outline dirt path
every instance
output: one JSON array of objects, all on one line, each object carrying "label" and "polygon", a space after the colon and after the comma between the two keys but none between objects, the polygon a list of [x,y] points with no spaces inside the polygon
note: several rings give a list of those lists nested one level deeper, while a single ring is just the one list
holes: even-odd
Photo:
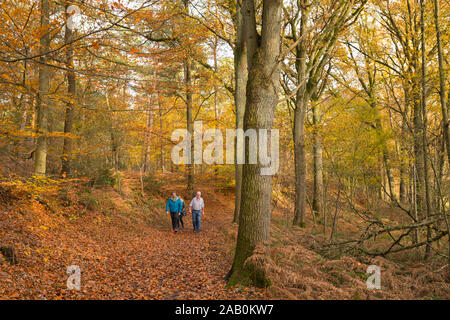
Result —
[{"label": "dirt path", "polygon": [[[19,209],[10,211],[0,219],[0,238],[16,247],[20,263],[13,266],[0,257],[0,298],[51,299],[234,299],[263,298],[263,292],[250,288],[227,288],[224,279],[230,267],[232,257],[226,249],[226,239],[222,228],[231,225],[232,211],[221,202],[213,193],[205,192],[205,200],[207,207],[207,217],[202,219],[201,233],[193,233],[190,214],[185,217],[185,229],[175,234],[171,233],[169,218],[160,210],[156,212],[143,212],[122,209],[107,216],[98,212],[88,212],[82,217],[73,219],[48,213],[35,203],[25,204]],[[81,270],[81,291],[67,290],[66,282],[68,277],[66,270],[69,265],[78,265]],[[129,177],[124,180],[124,188],[131,191],[138,183],[136,179]],[[115,194],[112,198],[116,208],[120,207]],[[128,196],[124,194],[123,201],[130,202]]]}]

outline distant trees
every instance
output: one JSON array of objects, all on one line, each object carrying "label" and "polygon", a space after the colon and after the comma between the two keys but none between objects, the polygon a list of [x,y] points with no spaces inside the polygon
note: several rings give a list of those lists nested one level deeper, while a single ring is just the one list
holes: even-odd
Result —
[{"label": "distant trees", "polygon": [[[285,33],[288,62],[283,69],[286,75],[286,81],[283,86],[285,93],[292,102],[294,110],[293,138],[294,142],[295,170],[295,208],[293,225],[305,226],[306,206],[306,161],[305,138],[305,116],[311,99],[318,100],[325,87],[327,77],[325,69],[333,55],[334,48],[339,37],[347,26],[354,22],[367,1],[358,1],[348,0],[326,3],[328,10],[323,10],[322,3],[303,1],[292,2],[283,9],[288,22]],[[315,147],[314,194],[314,211],[320,213],[323,200],[323,180],[321,168],[321,152],[320,143],[315,135],[316,141]],[[318,120],[317,109],[313,119]],[[288,54],[293,49],[293,56]]]}]

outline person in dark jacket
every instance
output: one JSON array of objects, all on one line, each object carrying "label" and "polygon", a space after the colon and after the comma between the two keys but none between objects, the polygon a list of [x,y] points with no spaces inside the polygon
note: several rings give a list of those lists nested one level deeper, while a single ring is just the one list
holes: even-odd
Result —
[{"label": "person in dark jacket", "polygon": [[[184,229],[184,226],[183,217],[186,216],[186,207],[185,202],[180,196],[179,200],[180,199],[182,205],[181,208],[181,214],[180,212],[178,219],[179,217],[178,229]],[[181,224],[181,228],[180,226]]]},{"label": "person in dark jacket", "polygon": [[171,197],[167,200],[166,209],[166,213],[168,214],[170,213],[172,225],[172,233],[176,233],[178,231],[179,219],[180,213],[181,215],[182,205],[181,201],[178,197],[176,192],[174,190]]}]

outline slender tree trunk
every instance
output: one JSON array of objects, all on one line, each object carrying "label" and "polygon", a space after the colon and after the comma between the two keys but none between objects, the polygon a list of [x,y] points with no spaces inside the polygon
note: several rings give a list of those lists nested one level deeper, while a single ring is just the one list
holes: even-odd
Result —
[{"label": "slender tree trunk", "polygon": [[[431,205],[431,199],[429,182],[428,161],[428,156],[427,139],[426,135],[427,131],[427,120],[426,97],[426,70],[425,49],[424,12],[424,0],[420,0],[420,12],[421,18],[420,17],[421,40],[421,104],[423,124],[422,133],[422,145],[423,151],[422,151],[424,170],[424,178],[425,200],[426,217],[430,216],[432,210]],[[429,258],[431,254],[431,244],[427,242],[425,253],[425,259]],[[428,225],[427,230],[427,240],[431,239],[431,229]]]},{"label": "slender tree trunk", "polygon": [[[186,164],[187,174],[187,188],[188,192],[192,192],[194,184],[194,161],[193,163],[194,155],[194,146],[192,142],[194,137],[193,118],[193,114],[192,110],[193,104],[192,89],[191,72],[192,62],[188,55],[188,53],[184,61],[184,73],[186,108],[186,113],[187,129],[191,136],[191,148],[190,163]],[[183,0],[184,5],[186,13],[189,15],[189,0]]]},{"label": "slender tree trunk", "polygon": [[340,181],[338,187],[338,192],[336,197],[335,212],[333,217],[332,228],[330,236],[330,241],[332,241],[334,237],[334,236],[337,232],[337,226],[339,207],[340,196],[341,190],[341,186]]},{"label": "slender tree trunk", "polygon": [[[272,129],[274,112],[278,99],[279,77],[279,63],[278,58],[280,51],[281,15],[281,0],[263,0],[261,41],[257,42],[256,20],[254,0],[242,0],[245,38],[247,43],[249,71],[248,77],[246,107],[244,118],[244,129]],[[270,285],[264,266],[264,261],[260,260],[261,255],[253,256],[256,249],[259,254],[265,253],[270,242],[272,177],[261,174],[262,165],[246,163],[243,167],[241,210],[239,217],[239,225],[234,262],[229,274],[229,283],[234,284],[238,282],[251,283],[262,288]],[[248,159],[249,148],[246,148],[246,159]],[[248,258],[252,256],[256,261]]]},{"label": "slender tree trunk", "polygon": [[320,136],[318,131],[319,121],[319,117],[318,113],[317,106],[313,106],[312,110],[313,114],[313,137],[314,169],[314,183],[313,202],[312,206],[314,214],[320,217],[323,207],[323,194],[324,196],[323,187],[323,173],[322,150],[322,145]]},{"label": "slender tree trunk", "polygon": [[153,122],[153,111],[155,100],[155,95],[157,95],[156,90],[157,81],[156,76],[157,78],[157,72],[156,68],[158,64],[157,61],[154,65],[153,74],[153,78],[152,93],[150,94],[147,119],[146,127],[145,142],[144,150],[145,150],[143,170],[144,173],[148,172],[150,167],[150,162],[151,142]]},{"label": "slender tree trunk", "polygon": [[[185,79],[186,101],[187,128],[187,129],[191,136],[191,142],[194,135],[193,123],[192,104],[192,90],[191,85],[192,87],[191,78],[191,63],[190,58],[187,57],[185,60]],[[194,165],[193,161],[194,157],[193,147],[193,143],[191,143],[191,148],[190,163],[186,164],[187,172],[187,190],[192,192],[194,183]]]},{"label": "slender tree trunk", "polygon": [[[28,105],[25,101],[24,111],[23,112],[22,119],[20,127],[20,131],[24,131],[27,123],[28,117]],[[25,87],[26,84],[27,74],[27,60],[24,60],[23,63],[23,70],[22,83]],[[33,100],[32,98],[28,100],[31,102],[31,106],[33,104]],[[24,96],[24,94],[21,94],[21,101]],[[23,139],[24,143],[26,140],[27,139]],[[28,51],[27,49],[26,52]]]},{"label": "slender tree trunk", "polygon": [[[294,152],[295,178],[295,204],[293,225],[304,227],[306,222],[306,160],[305,153],[304,130],[304,123],[306,108],[310,98],[307,93],[306,82],[307,73],[306,66],[306,54],[305,41],[300,41],[296,48],[296,53],[297,59],[295,64],[297,73],[297,82],[299,85],[296,95],[296,103],[294,113],[294,126],[293,130]],[[300,32],[299,37],[304,36],[307,28],[306,23],[310,12],[306,9],[302,8],[302,17],[300,21]]]},{"label": "slender tree trunk", "polygon": [[116,172],[119,170],[119,166],[118,141],[115,131],[115,118],[114,113],[111,107],[109,95],[108,91],[106,91],[106,102],[110,117],[110,125],[109,127],[111,143],[111,147],[112,165]]},{"label": "slender tree trunk", "polygon": [[[436,178],[434,181],[434,190],[439,190],[440,186],[442,185],[442,181],[444,172],[445,156],[445,146],[444,137],[442,136],[437,139],[436,138],[435,153],[436,160],[435,161],[436,174]],[[445,207],[443,202],[442,204],[441,198],[439,192],[436,192],[435,194],[433,206],[437,212],[443,212]],[[437,118],[436,121],[437,123]]]},{"label": "slender tree trunk", "polygon": [[293,225],[305,227],[306,209],[306,160],[305,153],[304,130],[304,123],[306,104],[300,96],[294,112],[294,151],[295,173],[295,205]]},{"label": "slender tree trunk", "polygon": [[40,55],[41,53],[39,69],[39,90],[37,98],[37,114],[36,129],[38,134],[34,158],[34,174],[38,176],[45,176],[46,172],[47,146],[48,117],[49,103],[49,97],[48,97],[50,85],[49,67],[46,65],[48,61],[47,53],[50,47],[49,22],[49,13],[50,9],[49,0],[41,0],[40,22],[43,34],[41,35],[40,42]]},{"label": "slender tree trunk", "polygon": [[[73,119],[74,115],[74,105],[76,97],[76,80],[74,71],[73,52],[73,46],[72,44],[74,31],[70,29],[70,27],[66,24],[65,31],[65,43],[67,44],[66,51],[67,80],[68,84],[68,100],[66,110],[64,128],[64,132],[63,151],[61,161],[62,159],[61,175],[63,178],[70,175],[71,169],[71,165],[72,137],[69,136],[72,134]],[[70,5],[66,3],[66,17],[68,16],[67,9]]]},{"label": "slender tree trunk", "polygon": [[[214,85],[214,105],[215,125],[215,129],[218,130],[219,126],[218,122],[219,118],[219,114],[218,93],[218,89],[217,82],[215,82]],[[218,46],[218,39],[217,34],[214,39],[213,53],[214,65],[214,71],[217,75],[218,71],[217,48]],[[219,166],[215,165],[214,172],[216,179],[218,175],[218,167]],[[201,172],[203,172],[203,166],[201,163]]]},{"label": "slender tree trunk", "polygon": [[[417,171],[415,166],[414,164],[411,171],[412,173],[412,180],[411,178],[412,183],[412,187],[411,198],[414,217],[417,223],[420,219],[419,216],[418,207],[417,190],[418,192],[417,183],[418,179],[417,178]],[[420,242],[420,237],[419,228],[416,228],[412,236],[412,240],[413,244],[418,244],[416,243]]]},{"label": "slender tree trunk", "polygon": [[[235,45],[234,61],[235,71],[235,96],[236,122],[236,129],[242,129],[243,127],[246,98],[246,89],[248,73],[247,66],[247,53],[246,44],[243,32],[243,19],[239,2],[237,2],[236,17],[236,29],[237,37]],[[233,222],[238,224],[239,218],[242,184],[242,174],[243,164],[237,164],[237,152],[235,152],[235,208]],[[236,147],[234,151],[238,151]]]},{"label": "slender tree trunk", "polygon": [[[434,0],[434,19],[436,31],[437,48],[438,56],[439,72],[440,88],[439,92],[443,121],[442,120],[444,141],[446,146],[447,152],[447,158],[450,167],[450,151],[449,128],[449,122],[447,101],[446,88],[446,76],[443,56],[441,38],[441,32],[439,22],[439,0]],[[449,237],[449,243],[450,241],[450,235]]]},{"label": "slender tree trunk", "polygon": [[153,99],[150,99],[149,103],[146,125],[145,142],[145,146],[144,148],[145,152],[144,159],[143,172],[145,173],[149,171],[150,167],[150,163],[151,143],[152,132],[153,122]]},{"label": "slender tree trunk", "polygon": [[[422,219],[424,214],[425,199],[424,184],[424,164],[423,147],[422,132],[423,128],[422,113],[420,99],[420,94],[414,94],[414,105],[413,116],[414,130],[413,134],[414,136],[414,161],[416,173],[415,174],[415,185],[416,191],[415,195],[416,201],[416,208],[419,218]],[[419,89],[416,84],[413,90],[415,92],[419,92]]]},{"label": "slender tree trunk", "polygon": [[408,177],[411,175],[408,172],[408,168],[410,167],[408,163],[409,156],[408,155],[408,144],[405,140],[409,137],[408,122],[409,106],[411,101],[410,98],[410,89],[408,83],[403,83],[404,98],[404,102],[405,106],[402,115],[401,131],[402,135],[399,143],[400,145],[400,152],[399,156],[400,162],[400,183],[399,198],[401,203],[405,203],[408,201],[407,196],[409,199],[412,197],[408,196],[410,188],[408,187],[411,181]]},{"label": "slender tree trunk", "polygon": [[[400,148],[399,157],[400,165],[399,180],[400,178],[399,185],[399,199],[400,203],[406,203],[407,199],[407,175],[408,177],[407,170],[407,166],[405,157],[406,149],[405,143],[404,141],[400,141]],[[402,133],[406,133],[406,129],[405,126],[406,126],[403,122],[402,125]],[[402,137],[404,136],[406,135],[402,135]]]},{"label": "slender tree trunk", "polygon": [[[390,197],[394,200],[396,199],[395,192],[394,183],[394,179],[391,168],[389,151],[388,150],[387,144],[383,136],[383,129],[381,121],[378,116],[375,123],[377,134],[380,137],[381,141],[381,145],[383,160],[384,167],[385,167],[387,182],[389,190]],[[372,108],[376,108],[376,106],[372,106]]]},{"label": "slender tree trunk", "polygon": [[23,109],[22,118],[21,123],[19,129],[20,131],[24,131],[27,123],[28,117],[28,108],[26,104]]},{"label": "slender tree trunk", "polygon": [[165,170],[165,165],[164,146],[163,126],[162,107],[161,102],[159,94],[158,95],[158,104],[159,118],[160,138],[160,154],[161,170],[164,174]]}]

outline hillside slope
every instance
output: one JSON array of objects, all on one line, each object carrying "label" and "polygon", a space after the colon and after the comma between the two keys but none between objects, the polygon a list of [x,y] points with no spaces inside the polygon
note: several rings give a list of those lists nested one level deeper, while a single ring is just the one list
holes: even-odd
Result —
[{"label": "hillside slope", "polygon": [[[273,215],[271,257],[265,267],[271,275],[273,286],[265,290],[242,287],[227,287],[224,278],[231,265],[237,228],[232,222],[234,202],[231,192],[217,192],[217,185],[208,179],[198,179],[197,186],[202,190],[206,205],[206,215],[202,221],[202,231],[197,234],[192,232],[190,216],[185,217],[186,229],[176,234],[171,234],[169,218],[164,211],[164,201],[173,189],[183,194],[183,181],[170,173],[158,177],[163,183],[157,193],[141,195],[138,173],[122,173],[121,194],[111,187],[89,189],[76,182],[67,190],[39,196],[36,200],[19,188],[5,188],[0,202],[0,247],[15,247],[18,263],[13,265],[0,255],[0,298],[49,299],[256,299],[267,298],[296,299],[409,299],[414,298],[435,299],[450,298],[450,287],[443,279],[442,273],[432,265],[419,264],[404,266],[382,258],[365,258],[345,257],[331,261],[318,253],[319,238],[311,235],[311,230],[291,229],[282,224],[286,212],[276,209]],[[382,267],[382,290],[370,290],[366,289],[367,267],[370,263]],[[67,290],[67,267],[71,265],[78,265],[81,270],[81,291]]]}]

